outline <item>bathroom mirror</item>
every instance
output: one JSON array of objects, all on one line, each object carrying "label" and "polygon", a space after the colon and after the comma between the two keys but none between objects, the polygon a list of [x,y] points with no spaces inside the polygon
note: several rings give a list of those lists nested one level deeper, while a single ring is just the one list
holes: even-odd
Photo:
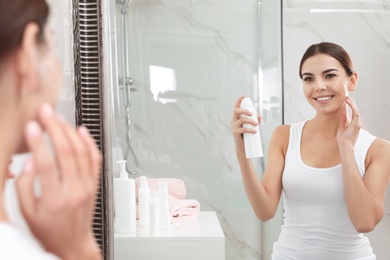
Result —
[{"label": "bathroom mirror", "polygon": [[[387,76],[390,69],[390,1],[371,1],[367,0],[353,1],[314,1],[291,0],[283,2],[283,27],[284,101],[284,118],[286,124],[301,121],[312,117],[314,112],[302,93],[302,84],[298,75],[298,71],[300,59],[306,48],[313,43],[328,41],[340,44],[350,53],[355,69],[359,75],[356,91],[349,93],[357,104],[360,111],[363,127],[378,137],[390,140],[390,103],[388,98],[390,91],[387,81]],[[387,259],[390,255],[390,204],[390,186],[386,194],[384,217],[372,233],[366,234],[369,238],[377,259]]]},{"label": "bathroom mirror", "polygon": [[[312,109],[308,107],[302,93],[298,70],[299,61],[305,49],[314,42],[331,41],[339,43],[349,51],[360,76],[357,90],[352,95],[359,107],[366,127],[377,136],[390,140],[387,92],[386,74],[390,66],[389,47],[389,1],[343,1],[261,0],[232,1],[196,0],[182,1],[102,0],[98,1],[74,1],[76,21],[78,14],[84,14],[77,29],[83,26],[84,32],[75,30],[75,43],[82,33],[90,33],[83,37],[85,46],[98,46],[89,53],[79,45],[78,52],[97,56],[84,59],[96,59],[102,67],[97,69],[99,77],[85,76],[75,79],[84,84],[85,97],[95,98],[100,94],[99,113],[91,118],[102,121],[92,123],[101,139],[104,155],[103,180],[99,204],[103,207],[96,220],[106,259],[112,259],[115,245],[112,220],[112,177],[119,175],[115,160],[126,159],[129,172],[135,173],[134,178],[145,175],[151,178],[169,177],[183,180],[187,189],[186,197],[200,201],[201,211],[215,211],[225,236],[225,259],[270,259],[272,244],[277,239],[282,221],[281,210],[272,221],[262,223],[254,216],[244,192],[235,155],[229,123],[233,104],[239,95],[251,96],[263,117],[261,132],[265,149],[273,128],[278,125],[300,121],[311,117]],[[389,256],[390,212],[389,198],[387,200],[385,216],[374,232],[368,235],[379,260]],[[262,159],[255,162],[258,173],[262,174],[264,163]],[[97,45],[87,40],[97,34]],[[96,24],[96,31],[88,31],[92,22]],[[97,15],[89,20],[87,9]],[[90,85],[94,86],[98,94],[90,92]],[[87,118],[88,112],[80,118]],[[97,77],[99,81],[90,83]]]}]

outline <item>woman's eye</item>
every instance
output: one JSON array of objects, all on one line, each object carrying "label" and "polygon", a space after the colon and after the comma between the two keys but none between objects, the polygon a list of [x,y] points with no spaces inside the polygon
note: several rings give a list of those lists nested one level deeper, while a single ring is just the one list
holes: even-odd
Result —
[{"label": "woman's eye", "polygon": [[311,77],[306,77],[302,79],[304,80],[302,81],[308,82],[313,80],[313,78]]},{"label": "woman's eye", "polygon": [[328,74],[327,73],[326,78],[332,78],[336,76],[335,74]]}]

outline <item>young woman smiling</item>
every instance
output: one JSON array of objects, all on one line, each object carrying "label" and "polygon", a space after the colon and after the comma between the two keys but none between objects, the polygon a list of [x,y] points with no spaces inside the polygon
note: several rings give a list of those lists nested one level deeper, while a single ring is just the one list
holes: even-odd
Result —
[{"label": "young woman smiling", "polygon": [[[262,181],[258,178],[251,161],[245,158],[242,134],[254,131],[241,126],[246,123],[257,125],[254,121],[239,115],[243,114],[250,115],[247,110],[239,108],[243,96],[235,104],[231,125],[234,138],[236,151],[246,192],[255,214],[263,221],[273,218],[281,196],[283,194],[284,222],[278,241],[274,245],[272,259],[277,260],[290,259],[303,260],[307,259],[326,260],[372,260],[376,259],[368,239],[362,234],[372,231],[384,215],[384,201],[386,188],[390,177],[390,145],[388,141],[375,137],[361,127],[358,107],[348,94],[356,89],[358,74],[354,71],[350,57],[342,47],[333,43],[323,42],[309,47],[304,54],[300,62],[299,75],[302,79],[304,95],[309,103],[316,111],[316,115],[312,119],[290,125],[282,125],[275,129],[270,142],[266,167]],[[348,116],[348,106],[352,111],[352,116]]]}]

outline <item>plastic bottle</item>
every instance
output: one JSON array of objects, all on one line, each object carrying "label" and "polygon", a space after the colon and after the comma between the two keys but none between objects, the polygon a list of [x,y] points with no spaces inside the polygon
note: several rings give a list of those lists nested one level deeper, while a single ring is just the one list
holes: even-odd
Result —
[{"label": "plastic bottle", "polygon": [[118,162],[120,169],[120,178],[114,178],[114,192],[115,212],[114,229],[116,233],[131,233],[136,231],[136,208],[135,187],[135,183],[134,179],[130,179],[126,170],[126,160],[119,160]]},{"label": "plastic bottle", "polygon": [[158,185],[158,196],[160,207],[160,228],[163,229],[169,229],[171,225],[171,221],[169,208],[168,193],[168,187],[167,182],[159,182]]},{"label": "plastic bottle", "polygon": [[[251,158],[262,157],[263,155],[262,145],[259,128],[259,125],[255,126],[251,124],[243,124],[244,129],[245,128],[253,128],[257,131],[256,132],[255,134],[249,133],[244,133],[244,144],[245,148],[246,158]],[[251,119],[252,119],[256,122],[258,122],[257,113],[249,97],[248,98],[244,98],[241,103],[240,107],[246,109],[252,113]],[[246,115],[242,114],[241,117],[249,117]]]},{"label": "plastic bottle", "polygon": [[150,213],[149,218],[149,226],[150,234],[152,235],[156,235],[159,233],[160,227],[160,219],[159,212],[160,214],[159,207],[159,201],[157,197],[157,192],[155,191],[151,191],[150,193],[149,212]]},{"label": "plastic bottle", "polygon": [[139,227],[148,227],[149,225],[149,207],[150,193],[150,189],[149,189],[146,176],[140,176],[140,185],[138,197],[139,201],[139,223],[138,221]]}]

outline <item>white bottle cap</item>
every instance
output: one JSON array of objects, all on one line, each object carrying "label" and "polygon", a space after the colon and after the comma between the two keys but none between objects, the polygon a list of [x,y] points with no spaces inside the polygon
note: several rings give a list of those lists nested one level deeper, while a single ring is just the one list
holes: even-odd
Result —
[{"label": "white bottle cap", "polygon": [[241,103],[240,107],[252,107],[253,105],[253,104],[249,97],[245,98],[241,101]]},{"label": "white bottle cap", "polygon": [[168,186],[167,182],[159,182],[158,185],[158,190],[163,191],[168,190]]},{"label": "white bottle cap", "polygon": [[119,166],[120,172],[120,178],[123,179],[128,179],[128,175],[126,171],[126,165],[127,161],[125,160],[118,160],[117,162]]}]

